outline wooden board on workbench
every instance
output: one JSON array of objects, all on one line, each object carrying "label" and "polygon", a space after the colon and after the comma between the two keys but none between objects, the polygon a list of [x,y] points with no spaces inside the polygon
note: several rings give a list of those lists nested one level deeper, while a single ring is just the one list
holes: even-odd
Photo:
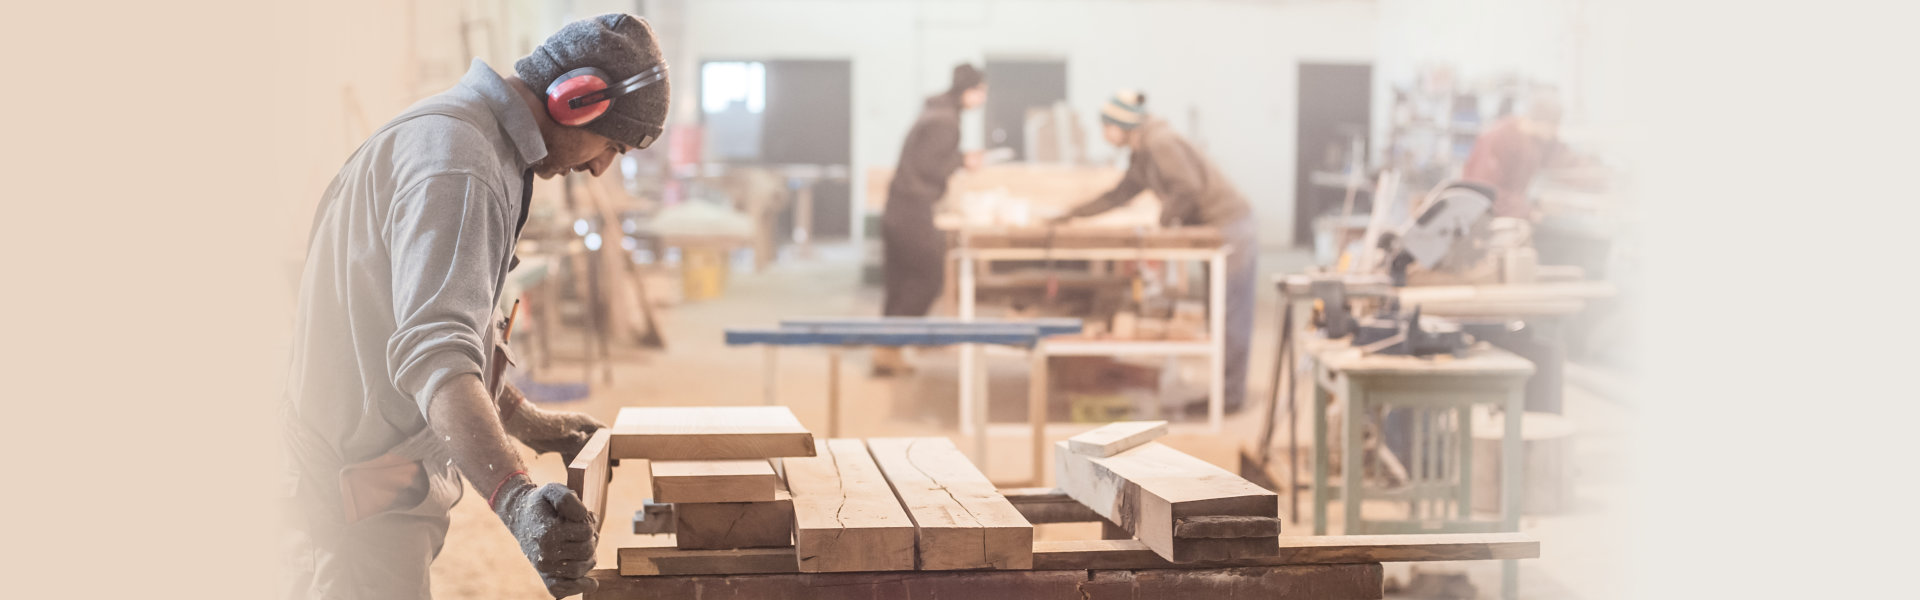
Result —
[{"label": "wooden board on workbench", "polygon": [[606,511],[607,485],[611,479],[611,461],[608,449],[611,431],[603,427],[592,436],[567,467],[567,484],[580,498],[585,506],[594,514],[596,525],[606,522]]},{"label": "wooden board on workbench", "polygon": [[[1271,556],[1174,565],[1137,540],[1091,540],[1035,541],[1034,546],[1034,570],[1146,569],[1277,566],[1288,565],[1519,559],[1538,558],[1540,542],[1523,533],[1333,536],[1279,536],[1279,552]],[[721,551],[681,551],[670,547],[620,548],[619,566],[622,573],[632,575],[721,575],[741,573],[798,573],[791,548],[757,548]]]},{"label": "wooden board on workbench", "polygon": [[1219,248],[1225,244],[1225,238],[1219,229],[1206,227],[1166,228],[1104,227],[1100,226],[1068,226],[1059,228],[1037,227],[978,227],[965,229],[961,232],[963,244],[975,248],[1179,248]]},{"label": "wooden board on workbench", "polygon": [[[1333,536],[1284,536],[1278,538],[1279,553],[1273,556],[1204,562],[1209,566],[1253,566],[1291,564],[1333,564],[1375,562],[1409,562],[1538,558],[1539,542],[1519,532],[1489,534],[1444,534]],[[1139,540],[1076,540],[1035,542],[1035,569],[1160,569],[1191,565],[1176,565],[1161,557]]]},{"label": "wooden board on workbench", "polygon": [[697,550],[773,547],[786,548],[791,555],[794,512],[792,499],[785,485],[777,486],[774,500],[765,502],[683,503],[674,505],[676,547]]},{"label": "wooden board on workbench", "polygon": [[813,436],[801,425],[788,408],[779,406],[729,406],[721,407],[623,407],[612,429],[611,450],[613,459],[640,458],[655,460],[718,460],[813,456],[815,449]]},{"label": "wooden board on workbench", "polygon": [[1180,520],[1209,516],[1278,517],[1278,495],[1211,464],[1153,441],[1109,457],[1091,457],[1072,452],[1065,441],[1056,443],[1056,482],[1067,494],[1128,531],[1165,559],[1176,563],[1256,557],[1277,553],[1277,542],[1271,537],[1231,539],[1177,539],[1175,532]]},{"label": "wooden board on workbench", "polygon": [[634,600],[660,598],[701,598],[705,600],[761,600],[771,598],[884,598],[892,600],[1127,600],[1154,598],[1260,598],[1270,600],[1372,600],[1381,598],[1383,571],[1379,563],[1324,565],[1289,565],[1248,568],[1161,569],[1133,571],[1027,570],[940,571],[907,573],[735,574],[705,576],[634,577],[609,569],[594,570],[588,575],[598,582],[597,591],[586,593],[587,600]]},{"label": "wooden board on workbench", "polygon": [[795,549],[791,548],[757,548],[710,550],[685,550],[670,546],[621,547],[617,552],[619,575],[639,577],[665,575],[677,576],[696,575],[721,575],[767,573],[796,573]]},{"label": "wooden board on workbench", "polygon": [[878,438],[866,440],[868,449],[915,525],[918,570],[1005,569],[1029,569],[1032,565],[1033,528],[1031,524],[946,437],[922,438]]},{"label": "wooden board on workbench", "polygon": [[1067,440],[1070,448],[1076,453],[1097,457],[1108,457],[1165,435],[1169,429],[1166,421],[1126,421],[1111,423],[1072,437]]},{"label": "wooden board on workbench", "polygon": [[741,459],[743,460],[677,461],[660,460],[650,461],[650,470],[654,501],[670,503],[736,503],[773,501],[780,479],[767,459]]},{"label": "wooden board on workbench", "polygon": [[816,456],[783,460],[794,508],[798,570],[806,572],[914,570],[914,524],[903,509],[861,439],[836,439],[816,441]]}]

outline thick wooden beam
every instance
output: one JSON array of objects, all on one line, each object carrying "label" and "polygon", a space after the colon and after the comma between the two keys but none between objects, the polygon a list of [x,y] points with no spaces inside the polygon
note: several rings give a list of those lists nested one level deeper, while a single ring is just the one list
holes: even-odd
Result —
[{"label": "thick wooden beam", "polygon": [[1088,456],[1101,457],[1112,456],[1165,435],[1169,429],[1166,421],[1129,421],[1112,423],[1072,437],[1067,440],[1069,446],[1074,452]]},{"label": "thick wooden beam", "polygon": [[786,459],[784,464],[795,513],[795,542],[800,572],[877,571],[913,570],[915,539],[913,523],[897,500],[861,439],[835,439],[816,441],[816,456]]},{"label": "thick wooden beam", "polygon": [[597,590],[586,595],[587,600],[633,600],[663,598],[700,598],[704,600],[760,600],[771,598],[930,600],[1126,600],[1157,598],[1260,598],[1268,600],[1375,600],[1382,597],[1383,570],[1378,563],[1143,570],[1133,571],[1026,570],[947,571],[892,573],[743,574],[664,577],[631,577],[606,568],[589,573],[599,583]]},{"label": "thick wooden beam", "polygon": [[[1274,556],[1176,565],[1157,555],[1138,540],[1099,540],[1037,541],[1034,545],[1034,570],[1150,569],[1266,566],[1479,560],[1528,559],[1539,557],[1539,542],[1523,533],[1336,536],[1279,536],[1279,553]],[[619,555],[621,572],[636,575],[722,575],[740,573],[798,573],[791,549],[768,548],[721,551],[686,551],[669,548],[621,548]],[[772,568],[780,560],[785,560],[784,567]]]},{"label": "thick wooden beam", "polygon": [[718,503],[773,502],[779,477],[767,459],[745,459],[740,460],[687,461],[653,460],[650,464],[653,499],[658,502],[675,503]]},{"label": "thick wooden beam", "polygon": [[640,458],[655,460],[716,460],[811,456],[815,450],[814,439],[785,406],[730,406],[722,407],[623,407],[612,429],[611,450],[613,459]]},{"label": "thick wooden beam", "polygon": [[945,437],[922,438],[868,438],[867,448],[915,526],[918,570],[1005,569],[1029,569],[1032,565],[1033,526],[997,490],[995,486]]},{"label": "thick wooden beam", "polygon": [[607,486],[612,477],[610,453],[608,449],[611,431],[603,427],[591,437],[567,468],[567,485],[578,495],[594,516],[596,527],[607,520],[606,508]]},{"label": "thick wooden beam", "polygon": [[783,484],[775,491],[775,500],[766,502],[688,503],[674,504],[676,546],[683,549],[725,549],[771,547],[791,548],[794,519],[793,502]]},{"label": "thick wooden beam", "polygon": [[1220,516],[1278,518],[1277,495],[1221,468],[1153,441],[1107,458],[1075,454],[1063,440],[1056,445],[1056,479],[1061,489],[1102,516],[1130,532],[1164,558],[1175,563],[1270,556],[1278,547],[1271,537],[1218,540],[1178,540],[1174,532],[1180,519]]},{"label": "thick wooden beam", "polygon": [[1438,534],[1363,536],[1283,536],[1279,538],[1279,553],[1273,556],[1177,565],[1168,561],[1137,540],[1094,540],[1042,541],[1035,544],[1035,569],[1160,569],[1197,566],[1252,566],[1294,564],[1340,564],[1378,562],[1407,562],[1518,559],[1538,558],[1539,542],[1520,532],[1492,534]]}]

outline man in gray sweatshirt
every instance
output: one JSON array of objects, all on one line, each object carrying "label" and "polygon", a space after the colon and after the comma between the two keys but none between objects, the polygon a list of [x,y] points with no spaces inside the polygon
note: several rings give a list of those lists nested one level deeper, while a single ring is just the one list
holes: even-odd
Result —
[{"label": "man in gray sweatshirt", "polygon": [[289,381],[284,404],[293,528],[287,598],[430,598],[429,567],[446,539],[449,509],[462,495],[457,469],[499,515],[554,598],[590,591],[598,524],[578,497],[561,484],[536,485],[528,476],[511,439],[570,460],[601,423],[583,414],[542,410],[525,402],[517,389],[487,381],[499,296],[530,201],[531,180],[584,170],[599,176],[624,152],[650,145],[663,131],[669,96],[665,65],[650,25],[635,16],[610,14],[566,25],[502,77],[479,60],[453,89],[421,101],[374,133],[348,161],[326,191],[316,215],[301,284]]}]

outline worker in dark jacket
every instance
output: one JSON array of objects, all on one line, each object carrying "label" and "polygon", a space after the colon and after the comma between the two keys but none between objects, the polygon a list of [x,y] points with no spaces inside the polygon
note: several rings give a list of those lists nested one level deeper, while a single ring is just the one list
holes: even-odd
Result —
[{"label": "worker in dark jacket", "polygon": [[[970,64],[956,65],[948,91],[930,98],[907,136],[890,186],[882,222],[885,296],[883,314],[887,316],[925,316],[940,292],[944,281],[946,241],[934,223],[934,207],[946,193],[950,176],[959,168],[978,169],[983,158],[979,152],[960,152],[960,118],[962,111],[979,107],[986,101],[987,87],[981,72]],[[911,370],[896,348],[875,348],[873,372],[882,376]]]},{"label": "worker in dark jacket", "polygon": [[1225,403],[1228,410],[1237,410],[1244,402],[1250,340],[1253,326],[1254,280],[1258,253],[1256,229],[1248,202],[1213,163],[1163,120],[1146,113],[1143,93],[1121,90],[1102,106],[1101,116],[1104,138],[1114,146],[1131,149],[1129,166],[1122,180],[1111,190],[1055,219],[1056,224],[1076,218],[1098,214],[1127,204],[1144,190],[1152,190],[1162,203],[1158,224],[1164,227],[1200,226],[1220,229],[1229,247],[1225,277]]}]

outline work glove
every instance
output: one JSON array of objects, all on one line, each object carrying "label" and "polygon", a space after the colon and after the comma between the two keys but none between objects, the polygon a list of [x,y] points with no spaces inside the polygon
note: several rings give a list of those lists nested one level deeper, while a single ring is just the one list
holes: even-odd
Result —
[{"label": "work glove", "polygon": [[506,415],[502,423],[508,433],[538,453],[557,452],[561,454],[564,464],[571,464],[578,453],[595,432],[607,426],[591,416],[576,412],[543,410],[519,397],[519,391],[510,384],[503,391],[507,402],[517,403]]},{"label": "work glove", "polygon": [[519,543],[522,551],[540,576],[549,593],[557,599],[596,590],[597,582],[585,576],[595,565],[594,551],[597,540],[597,523],[580,498],[562,484],[535,485],[523,474],[516,473],[502,484],[502,488],[493,499],[493,508]]}]

